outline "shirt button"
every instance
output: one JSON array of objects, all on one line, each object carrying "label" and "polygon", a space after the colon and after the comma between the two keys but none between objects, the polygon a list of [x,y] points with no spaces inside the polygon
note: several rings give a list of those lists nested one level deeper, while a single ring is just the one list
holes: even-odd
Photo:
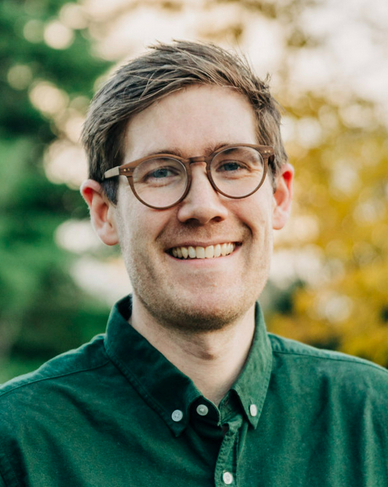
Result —
[{"label": "shirt button", "polygon": [[255,404],[251,404],[250,407],[250,412],[251,416],[255,417],[256,415],[257,417],[258,411],[257,406]]},{"label": "shirt button", "polygon": [[233,483],[233,475],[229,472],[224,472],[223,475],[223,482],[228,485],[229,485]]},{"label": "shirt button", "polygon": [[172,420],[175,422],[180,422],[182,420],[183,416],[183,412],[181,410],[177,409],[178,410],[174,410],[171,416]]},{"label": "shirt button", "polygon": [[206,416],[208,414],[209,410],[207,406],[203,404],[201,404],[196,408],[196,412],[201,416]]}]

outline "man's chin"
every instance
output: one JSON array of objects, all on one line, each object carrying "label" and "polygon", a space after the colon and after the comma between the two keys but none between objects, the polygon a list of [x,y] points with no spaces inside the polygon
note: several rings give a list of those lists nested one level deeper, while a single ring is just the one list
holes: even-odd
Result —
[{"label": "man's chin", "polygon": [[179,303],[175,302],[173,306],[169,306],[166,302],[162,305],[158,306],[146,306],[149,313],[163,326],[168,329],[191,334],[203,333],[221,330],[233,325],[237,321],[247,312],[252,303],[246,304],[246,306],[233,306],[236,302],[213,299],[207,299],[188,300],[184,303],[182,299]]},{"label": "man's chin", "polygon": [[194,313],[192,309],[190,313],[184,312],[180,313],[178,312],[168,316],[166,320],[160,320],[160,314],[159,317],[160,323],[165,327],[173,330],[190,334],[194,334],[212,332],[222,330],[229,326],[235,321],[236,317],[231,315],[223,314],[207,311],[198,310]]}]

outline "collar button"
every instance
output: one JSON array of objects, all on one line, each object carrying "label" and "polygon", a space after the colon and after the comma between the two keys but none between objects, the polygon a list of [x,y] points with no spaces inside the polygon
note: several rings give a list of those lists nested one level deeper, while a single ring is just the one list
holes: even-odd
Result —
[{"label": "collar button", "polygon": [[250,413],[252,417],[256,417],[258,413],[258,409],[256,405],[255,404],[251,404],[249,409],[250,411]]},{"label": "collar button", "polygon": [[175,422],[180,422],[183,418],[183,412],[181,410],[177,409],[176,410],[175,409],[171,415],[172,420]]},{"label": "collar button", "polygon": [[233,475],[229,472],[224,472],[223,475],[223,482],[227,485],[229,485],[233,483]]}]

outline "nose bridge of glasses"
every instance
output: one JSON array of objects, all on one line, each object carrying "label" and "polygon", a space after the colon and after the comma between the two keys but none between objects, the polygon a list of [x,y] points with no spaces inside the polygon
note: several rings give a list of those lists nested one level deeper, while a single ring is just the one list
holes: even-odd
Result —
[{"label": "nose bridge of glasses", "polygon": [[189,158],[188,161],[191,166],[191,164],[200,163],[207,163],[209,158],[203,155],[201,156],[197,156]]},{"label": "nose bridge of glasses", "polygon": [[[203,191],[204,186],[203,185],[206,180],[208,185],[212,192],[217,193],[219,192],[218,188],[215,185],[209,172],[209,162],[214,158],[211,156],[202,155],[200,156],[191,157],[186,160],[189,165],[189,178],[188,182],[187,191],[185,197],[186,198],[188,194],[193,194],[193,185],[196,189],[195,192],[197,192],[199,188],[203,188],[199,191]],[[204,168],[202,176],[197,176],[203,171],[199,171],[194,170],[195,175],[193,174],[192,169],[192,164],[206,164],[206,168]],[[202,194],[201,199],[205,196]],[[205,179],[201,179],[204,177]]]},{"label": "nose bridge of glasses", "polygon": [[213,184],[211,180],[211,175],[209,178],[209,163],[212,159],[212,157],[211,156],[201,155],[202,156],[197,156],[191,157],[186,160],[188,162],[189,168],[189,175],[190,181],[189,186],[191,186],[192,179],[193,175],[192,170],[192,165],[195,164],[206,164],[205,173],[209,181],[213,187],[213,189],[216,189]]}]

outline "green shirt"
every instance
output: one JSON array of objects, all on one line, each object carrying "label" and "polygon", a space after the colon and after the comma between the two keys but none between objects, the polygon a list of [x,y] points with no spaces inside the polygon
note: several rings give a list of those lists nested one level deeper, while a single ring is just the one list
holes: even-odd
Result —
[{"label": "green shirt", "polygon": [[217,408],[201,395],[189,378],[183,374],[129,325],[130,300],[126,297],[113,308],[106,333],[80,348],[53,359],[35,372],[11,381],[0,389],[0,486],[63,487],[166,487],[249,486],[292,487],[302,486],[317,487],[388,487],[388,372],[374,364],[342,354],[319,350],[267,333],[260,310],[257,305],[255,339],[247,362],[238,380]]}]

